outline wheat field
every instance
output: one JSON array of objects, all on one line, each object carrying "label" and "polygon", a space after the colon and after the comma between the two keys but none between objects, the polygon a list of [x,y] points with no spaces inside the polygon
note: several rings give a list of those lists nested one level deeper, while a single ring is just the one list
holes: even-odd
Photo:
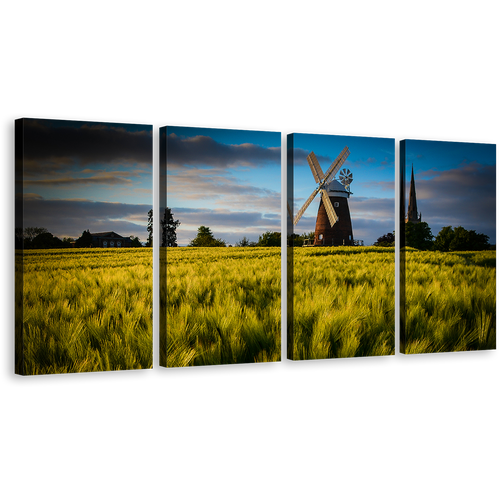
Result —
[{"label": "wheat field", "polygon": [[[22,311],[17,304],[21,328],[16,328],[16,373],[39,374],[152,368],[152,248],[137,249],[86,249],[32,250],[16,255],[16,276],[22,276]],[[161,248],[160,301],[160,365],[169,367],[277,361],[281,360],[281,274],[280,248]],[[293,329],[289,328],[289,356],[295,360],[394,355],[394,249],[371,247],[351,248],[293,248]],[[496,348],[496,251],[440,253],[406,250],[406,302],[405,329],[400,350],[406,354],[491,349]]]}]

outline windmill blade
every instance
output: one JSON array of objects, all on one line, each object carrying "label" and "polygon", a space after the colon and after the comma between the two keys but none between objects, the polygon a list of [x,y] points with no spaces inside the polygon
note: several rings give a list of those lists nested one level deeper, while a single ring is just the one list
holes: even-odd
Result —
[{"label": "windmill blade", "polygon": [[291,220],[293,220],[292,208],[291,210],[290,206],[290,202],[289,204],[287,199],[286,202],[286,208],[288,212],[288,216],[289,215]]},{"label": "windmill blade", "polygon": [[294,225],[296,225],[302,216],[303,214],[311,203],[319,191],[319,188],[316,188],[316,189],[310,196],[306,201],[300,210],[298,211],[296,216],[294,220]]},{"label": "windmill blade", "polygon": [[324,182],[325,183],[329,182],[331,178],[335,176],[346,160],[350,153],[349,148],[346,146],[339,155],[332,163],[325,175]]},{"label": "windmill blade", "polygon": [[338,220],[339,219],[331,203],[330,199],[326,190],[325,189],[321,189],[322,199],[330,224],[333,228],[334,225]]},{"label": "windmill blade", "polygon": [[321,167],[314,152],[312,152],[307,156],[307,160],[315,180],[317,184],[318,183],[324,178],[324,175]]}]

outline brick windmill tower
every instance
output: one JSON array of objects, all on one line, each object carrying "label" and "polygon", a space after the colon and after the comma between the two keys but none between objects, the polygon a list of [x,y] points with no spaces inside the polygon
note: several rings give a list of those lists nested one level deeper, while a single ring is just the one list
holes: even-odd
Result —
[{"label": "brick windmill tower", "polygon": [[331,246],[352,245],[354,244],[348,199],[352,193],[349,186],[352,181],[352,173],[344,168],[339,175],[340,183],[335,177],[351,152],[346,146],[324,174],[315,154],[311,152],[307,158],[310,167],[315,180],[319,184],[294,218],[294,225],[296,225],[317,194],[321,191],[321,199],[316,221],[314,245]]}]

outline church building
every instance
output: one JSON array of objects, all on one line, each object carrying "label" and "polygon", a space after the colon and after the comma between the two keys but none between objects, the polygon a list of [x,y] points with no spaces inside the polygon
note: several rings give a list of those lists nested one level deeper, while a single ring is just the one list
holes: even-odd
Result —
[{"label": "church building", "polygon": [[405,220],[406,223],[410,222],[411,223],[421,223],[421,212],[419,216],[417,209],[417,205],[415,185],[413,168],[412,164],[411,182],[409,198],[408,211]]}]

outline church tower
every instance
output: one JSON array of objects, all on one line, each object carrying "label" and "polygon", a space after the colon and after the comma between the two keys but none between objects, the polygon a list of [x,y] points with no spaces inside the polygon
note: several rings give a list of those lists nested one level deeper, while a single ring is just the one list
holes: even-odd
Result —
[{"label": "church tower", "polygon": [[413,168],[412,164],[411,184],[410,189],[408,209],[407,216],[405,222],[417,223],[421,222],[421,213],[419,217],[417,209],[417,205],[415,185]]}]

